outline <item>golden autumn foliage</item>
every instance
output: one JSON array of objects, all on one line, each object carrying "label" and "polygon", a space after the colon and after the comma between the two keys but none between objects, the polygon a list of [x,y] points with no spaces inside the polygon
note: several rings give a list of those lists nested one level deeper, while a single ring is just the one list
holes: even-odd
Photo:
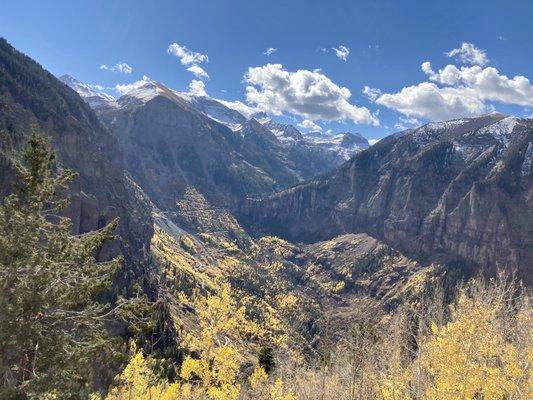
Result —
[{"label": "golden autumn foliage", "polygon": [[[365,399],[398,400],[505,400],[533,398],[533,315],[528,295],[509,282],[502,280],[489,284],[475,283],[460,290],[448,313],[444,305],[435,300],[430,304],[422,302],[411,309],[405,307],[381,318],[378,326],[362,322],[351,329],[349,336],[331,342],[332,349],[316,365],[293,357],[286,351],[276,361],[276,369],[269,374],[257,363],[251,372],[245,373],[243,368],[248,358],[246,344],[239,341],[248,334],[250,338],[254,335],[253,323],[247,320],[244,308],[239,308],[229,285],[223,285],[220,293],[205,297],[199,296],[192,301],[198,319],[199,331],[187,335],[187,347],[191,353],[182,363],[179,383],[170,383],[154,376],[149,362],[137,351],[123,372],[117,377],[115,386],[105,400],[140,399],[280,400],[309,400],[324,399],[347,400]],[[288,297],[287,302],[292,308],[297,305]]]},{"label": "golden autumn foliage", "polygon": [[116,377],[114,385],[105,400],[165,400],[178,399],[181,392],[181,386],[177,383],[169,384],[166,380],[158,378],[153,372],[150,364],[141,351],[137,351],[133,345],[133,355],[130,361],[123,371]]},{"label": "golden autumn foliage", "polygon": [[[526,343],[525,352],[521,352],[520,344],[514,340],[508,327],[502,324],[513,322],[498,314],[508,311],[503,304],[497,301],[486,301],[482,298],[471,298],[462,292],[457,305],[452,309],[452,321],[441,327],[434,324],[432,328],[432,335],[422,348],[420,360],[423,369],[428,376],[428,385],[425,396],[429,399],[441,400],[448,399],[474,399],[481,398],[489,400],[521,398],[532,398],[531,378],[525,378],[532,373],[527,370],[532,364],[531,354],[533,343]],[[522,397],[527,393],[528,397]]]},{"label": "golden autumn foliage", "polygon": [[[254,324],[246,319],[244,307],[238,307],[231,295],[231,289],[229,285],[223,284],[219,293],[205,297],[196,293],[195,298],[191,301],[198,320],[198,331],[188,333],[185,338],[185,343],[191,355],[187,356],[182,364],[180,376],[186,389],[192,391],[194,390],[204,392],[208,399],[219,400],[237,400],[240,392],[240,385],[238,381],[238,375],[244,357],[237,341],[242,332],[252,333],[255,329]],[[183,302],[189,299],[182,298]]]}]

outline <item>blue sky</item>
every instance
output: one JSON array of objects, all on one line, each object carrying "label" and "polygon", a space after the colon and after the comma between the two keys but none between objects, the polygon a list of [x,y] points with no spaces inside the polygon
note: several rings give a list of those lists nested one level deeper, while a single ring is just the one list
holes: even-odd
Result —
[{"label": "blue sky", "polygon": [[[307,119],[306,126],[317,124],[323,129],[359,131],[369,138],[380,138],[401,128],[426,121],[473,115],[494,110],[521,116],[533,114],[533,89],[527,79],[533,79],[533,26],[533,1],[341,1],[287,0],[253,1],[109,1],[3,1],[0,17],[0,35],[58,76],[67,73],[85,82],[110,88],[140,80],[145,75],[176,90],[187,91],[191,80],[203,80],[206,92],[213,97],[230,101],[238,100],[300,123]],[[171,54],[166,50],[175,42],[193,60]],[[200,79],[187,70],[195,65],[210,75]],[[344,61],[333,48],[343,51],[341,44],[350,50]],[[277,49],[269,56],[263,54],[268,47]],[[112,67],[123,62],[133,70],[126,68]]]}]

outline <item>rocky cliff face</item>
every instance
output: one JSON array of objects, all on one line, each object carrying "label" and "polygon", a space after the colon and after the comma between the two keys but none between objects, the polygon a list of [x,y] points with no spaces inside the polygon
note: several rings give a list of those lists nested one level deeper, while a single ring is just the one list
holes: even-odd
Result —
[{"label": "rocky cliff face", "polygon": [[102,250],[102,259],[121,252],[125,255],[129,268],[137,268],[147,254],[151,232],[150,213],[124,174],[122,156],[116,140],[101,124],[93,111],[74,91],[59,81],[34,61],[15,50],[4,39],[0,40],[0,197],[8,193],[14,178],[10,159],[24,146],[32,124],[37,125],[41,131],[49,136],[62,164],[78,172],[79,176],[71,186],[72,203],[67,212],[72,219],[75,232],[80,233],[100,228],[116,217],[120,217],[119,232],[122,240]]},{"label": "rocky cliff face", "polygon": [[322,178],[281,192],[262,199],[249,199],[241,207],[240,220],[253,230],[275,234],[296,241],[313,242],[347,232],[366,232],[419,259],[430,260],[455,260],[488,268],[503,267],[518,268],[520,275],[530,281],[533,277],[533,196],[532,161],[533,121],[493,114],[483,117],[429,124],[388,137],[355,157],[335,171]]}]

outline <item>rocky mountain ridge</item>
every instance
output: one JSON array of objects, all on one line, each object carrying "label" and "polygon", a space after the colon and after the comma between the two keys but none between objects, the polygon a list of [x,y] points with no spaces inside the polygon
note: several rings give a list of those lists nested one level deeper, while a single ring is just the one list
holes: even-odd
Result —
[{"label": "rocky mountain ridge", "polygon": [[524,279],[531,281],[533,274],[533,192],[531,162],[531,149],[533,137],[533,121],[499,114],[492,114],[482,117],[427,124],[419,128],[408,130],[386,138],[356,156],[336,170],[323,177],[260,199],[249,199],[242,204],[240,218],[244,225],[258,232],[278,235],[292,241],[312,242],[327,239],[346,232],[365,232],[418,259],[456,261],[467,265],[482,266],[488,270],[498,268],[516,268]]},{"label": "rocky mountain ridge", "polygon": [[[78,92],[97,112],[103,121],[111,121],[118,108],[128,107],[129,102],[134,99],[134,103],[144,104],[158,95],[163,95],[174,101],[184,100],[192,108],[219,123],[226,126],[232,131],[246,139],[244,135],[252,133],[257,137],[270,137],[266,150],[277,147],[275,151],[279,153],[278,158],[285,159],[292,167],[300,180],[308,179],[332,169],[369,146],[368,141],[357,133],[347,133],[331,134],[316,132],[309,134],[303,134],[293,125],[276,122],[264,112],[260,112],[247,116],[215,99],[208,96],[175,91],[157,82],[146,79],[133,86],[116,101],[111,101],[108,105],[97,96],[99,94],[105,98],[112,97],[103,92],[99,93],[88,85],[80,82],[70,76],[65,75],[59,78],[66,84]],[[253,122],[258,121],[263,128]],[[273,140],[272,133],[277,140]]]}]

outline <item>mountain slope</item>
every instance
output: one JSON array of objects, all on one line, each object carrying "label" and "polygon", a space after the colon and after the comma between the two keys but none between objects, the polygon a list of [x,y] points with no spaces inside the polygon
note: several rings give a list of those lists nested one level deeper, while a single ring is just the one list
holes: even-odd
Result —
[{"label": "mountain slope", "polygon": [[278,156],[270,140],[271,133],[267,131],[257,132],[255,136],[239,134],[208,117],[194,108],[177,93],[156,82],[148,81],[118,99],[118,107],[100,116],[117,138],[124,152],[126,168],[135,180],[157,206],[163,210],[173,210],[177,201],[189,187],[195,187],[211,202],[227,207],[234,205],[238,199],[248,195],[259,195],[298,182],[296,172],[286,166],[284,160]]},{"label": "mountain slope", "polygon": [[[141,105],[160,95],[167,94],[167,98],[189,111],[194,110],[227,127],[241,138],[236,140],[237,150],[245,158],[246,162],[259,169],[275,181],[275,186],[279,188],[287,187],[296,180],[309,179],[337,167],[356,153],[368,147],[368,141],[358,134],[342,133],[334,135],[320,134],[304,135],[293,126],[276,122],[264,113],[257,113],[249,117],[208,96],[174,91],[158,83],[147,80],[124,95],[122,100],[116,101],[110,96],[89,85],[83,83],[70,76],[66,75],[59,78],[65,83],[78,92],[96,111],[102,121],[109,127],[116,122],[115,118],[132,98],[134,104]],[[154,84],[160,89],[150,90]]]},{"label": "mountain slope", "polygon": [[[322,135],[318,138],[302,134],[299,130],[292,125],[279,123],[263,112],[257,112],[249,118],[219,101],[207,96],[198,96],[185,93],[178,93],[192,106],[212,119],[225,125],[235,132],[240,133],[243,137],[245,142],[254,137],[262,142],[260,151],[275,154],[275,157],[284,160],[284,164],[295,171],[298,177],[303,180],[309,179],[328,171],[338,166],[355,154],[368,146],[368,142],[361,136],[357,134]],[[354,145],[353,138],[357,138],[358,145]]]},{"label": "mountain slope", "polygon": [[73,222],[74,232],[85,232],[100,228],[115,217],[120,217],[119,232],[122,240],[103,250],[103,258],[120,251],[125,255],[128,268],[137,268],[145,256],[151,234],[150,214],[138,198],[134,188],[124,174],[121,152],[115,139],[100,123],[92,109],[72,90],[63,84],[34,61],[15,50],[4,39],[0,39],[0,196],[5,195],[10,189],[14,176],[10,160],[24,146],[32,124],[36,125],[52,139],[52,144],[62,164],[77,171],[79,175],[71,187],[72,204],[66,212]]},{"label": "mountain slope", "polygon": [[489,268],[501,267],[518,268],[521,276],[530,281],[533,277],[533,193],[531,161],[533,133],[533,121],[493,114],[487,116],[430,124],[388,137],[355,157],[335,171],[320,179],[306,183],[262,199],[250,199],[243,203],[240,214],[241,221],[252,230],[280,235],[290,240],[311,242],[332,237],[345,232],[366,232],[419,259],[432,260],[456,260]]}]

